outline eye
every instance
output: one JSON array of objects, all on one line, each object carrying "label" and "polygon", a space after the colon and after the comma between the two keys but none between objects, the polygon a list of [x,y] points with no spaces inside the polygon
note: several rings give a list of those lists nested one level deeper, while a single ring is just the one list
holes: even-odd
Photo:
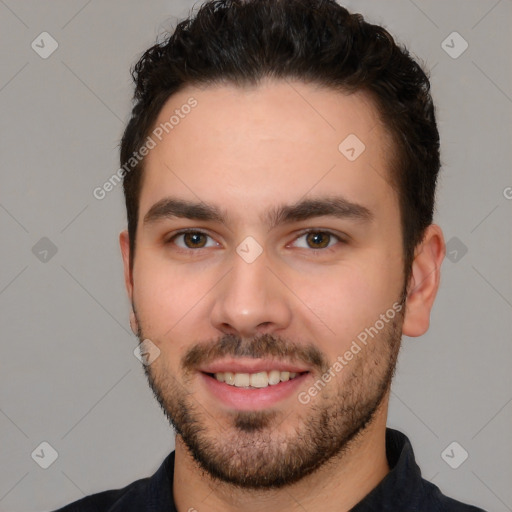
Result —
[{"label": "eye", "polygon": [[[200,249],[210,247],[218,246],[219,244],[213,240],[210,236],[205,233],[201,231],[193,230],[185,230],[177,233],[168,239],[166,243],[173,243],[182,249]],[[210,239],[210,242],[207,240]]]},{"label": "eye", "polygon": [[295,239],[294,244],[300,248],[313,249],[324,249],[329,248],[334,245],[338,242],[343,242],[343,240],[338,236],[328,231],[316,230],[310,230],[305,232],[297,238]]}]

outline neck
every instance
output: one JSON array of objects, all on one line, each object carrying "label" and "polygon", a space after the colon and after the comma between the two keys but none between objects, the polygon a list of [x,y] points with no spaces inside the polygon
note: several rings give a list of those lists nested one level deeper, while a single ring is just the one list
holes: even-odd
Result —
[{"label": "neck", "polygon": [[173,488],[174,499],[177,509],[181,512],[201,512],[205,510],[213,512],[233,512],[242,509],[246,512],[264,512],[299,511],[318,512],[328,510],[348,511],[360,501],[381,482],[390,470],[386,456],[385,436],[387,413],[388,395],[381,404],[370,425],[350,442],[343,454],[331,460],[313,473],[293,484],[284,488],[267,490],[253,490],[241,489],[213,479],[200,468],[190,454],[180,436],[176,435],[175,462]]}]

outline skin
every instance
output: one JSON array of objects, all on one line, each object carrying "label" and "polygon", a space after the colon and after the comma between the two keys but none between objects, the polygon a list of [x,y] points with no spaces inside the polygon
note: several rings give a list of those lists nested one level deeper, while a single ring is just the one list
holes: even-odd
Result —
[{"label": "skin", "polygon": [[[145,369],[149,382],[170,420],[183,426],[188,422],[201,426],[200,443],[191,450],[185,435],[177,434],[173,493],[178,510],[244,511],[350,510],[389,473],[385,452],[385,433],[391,375],[395,367],[401,334],[420,336],[428,329],[431,310],[439,284],[441,265],[445,248],[441,229],[436,225],[429,226],[415,256],[410,281],[404,284],[403,252],[397,196],[388,179],[388,157],[393,145],[370,100],[362,93],[349,95],[301,82],[267,81],[257,87],[239,88],[232,86],[188,87],[170,98],[163,108],[155,125],[165,121],[193,95],[199,105],[146,156],[133,273],[129,267],[129,239],[126,230],[120,236],[127,291],[133,305],[131,327],[141,340],[148,339],[161,350],[158,358]],[[209,393],[193,363],[186,369],[182,365],[192,348],[204,355],[208,346],[214,355],[235,356],[240,360],[251,360],[228,344],[225,352],[219,352],[220,340],[236,337],[248,355],[279,359],[279,350],[287,349],[281,359],[309,363],[310,371],[298,391],[306,391],[322,374],[325,367],[305,359],[297,348],[313,347],[328,367],[348,350],[353,340],[399,300],[406,288],[406,306],[307,405],[299,402],[296,393],[263,410],[232,410]],[[262,217],[278,206],[328,196],[340,196],[369,210],[371,220],[322,216],[271,226]],[[257,461],[283,464],[286,447],[295,447],[289,456],[328,440],[334,438],[329,459],[287,485],[269,487],[249,485],[263,475]],[[154,204],[169,197],[215,205],[227,215],[224,222],[171,217],[144,224],[143,219]],[[337,148],[349,134],[355,134],[367,147],[355,161],[349,161]],[[248,235],[257,241],[263,252],[249,264],[235,250]],[[194,239],[206,247],[186,247],[192,240],[173,236],[182,228],[199,229],[209,236]],[[208,473],[194,454],[194,449],[226,471],[222,478]],[[304,229],[334,233],[325,248],[310,245],[327,239],[305,237]],[[323,412],[326,424],[310,439],[311,430]]]}]

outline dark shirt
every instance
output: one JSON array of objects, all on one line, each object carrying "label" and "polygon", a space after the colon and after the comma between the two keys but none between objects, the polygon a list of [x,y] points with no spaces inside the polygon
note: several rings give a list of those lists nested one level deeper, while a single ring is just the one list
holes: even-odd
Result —
[{"label": "dark shirt", "polygon": [[[437,486],[422,478],[420,470],[416,463],[410,441],[402,432],[386,428],[386,454],[390,471],[376,487],[350,511],[355,512],[484,512],[482,509],[462,503],[443,495]],[[121,489],[105,491],[84,498],[54,512],[176,512],[172,491],[175,454],[173,450],[152,477],[138,480]]]}]

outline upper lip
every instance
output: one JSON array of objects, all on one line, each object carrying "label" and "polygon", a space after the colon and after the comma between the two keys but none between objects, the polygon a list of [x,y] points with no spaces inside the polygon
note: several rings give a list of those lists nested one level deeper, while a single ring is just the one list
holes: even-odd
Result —
[{"label": "upper lip", "polygon": [[309,369],[293,363],[283,361],[268,359],[246,359],[238,358],[236,359],[227,359],[219,361],[216,361],[208,365],[200,367],[199,371],[206,373],[222,373],[226,372],[239,373],[257,373],[259,372],[277,370],[283,372],[285,371],[297,373],[308,372]]}]

